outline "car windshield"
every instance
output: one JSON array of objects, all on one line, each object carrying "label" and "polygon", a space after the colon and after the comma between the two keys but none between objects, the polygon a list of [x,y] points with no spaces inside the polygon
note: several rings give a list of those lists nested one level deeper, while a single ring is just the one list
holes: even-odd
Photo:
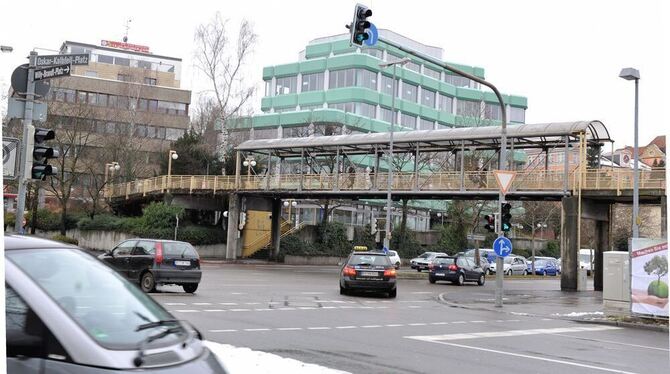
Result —
[{"label": "car windshield", "polygon": [[514,259],[513,257],[505,257],[504,259],[504,263],[506,264],[510,264],[513,263]]},{"label": "car windshield", "polygon": [[366,264],[370,265],[379,266],[390,266],[391,263],[388,257],[383,255],[358,254],[357,254],[356,255],[352,255],[348,262],[348,264],[353,266]]},{"label": "car windshield", "polygon": [[591,260],[591,256],[588,254],[579,254],[580,262],[589,263]]},{"label": "car windshield", "polygon": [[425,253],[421,254],[418,258],[422,258],[425,259],[430,257],[434,254],[430,253]]},{"label": "car windshield", "polygon": [[[103,347],[110,349],[136,349],[142,340],[157,333],[156,329],[136,330],[137,326],[154,321],[173,319],[166,311],[138,288],[125,280],[116,272],[93,257],[73,249],[60,248],[44,250],[20,250],[6,251],[5,256],[33,280],[84,330]],[[152,346],[173,344],[182,338],[173,334],[157,341]]]},{"label": "car windshield", "polygon": [[545,266],[547,262],[545,261],[547,260],[536,260],[535,262],[535,266],[537,267],[541,267]]}]

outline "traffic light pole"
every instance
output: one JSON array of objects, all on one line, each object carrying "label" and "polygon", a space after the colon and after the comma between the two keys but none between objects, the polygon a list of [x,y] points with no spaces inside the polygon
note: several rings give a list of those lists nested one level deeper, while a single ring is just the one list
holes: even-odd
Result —
[{"label": "traffic light pole", "polygon": [[28,154],[28,145],[31,134],[30,129],[32,125],[33,113],[33,109],[35,93],[34,70],[37,56],[37,52],[31,50],[29,58],[26,99],[23,123],[23,133],[20,164],[19,181],[17,199],[17,208],[15,218],[15,231],[18,233],[22,232],[25,206],[26,200],[27,185],[29,179],[30,168],[26,165]]}]

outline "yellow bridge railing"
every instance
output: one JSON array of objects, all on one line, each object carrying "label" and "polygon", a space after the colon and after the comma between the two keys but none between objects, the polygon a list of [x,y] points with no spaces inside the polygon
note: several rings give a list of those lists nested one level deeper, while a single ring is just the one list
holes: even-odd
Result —
[{"label": "yellow bridge railing", "polygon": [[[234,191],[258,191],[269,190],[292,191],[357,191],[386,190],[387,173],[351,173],[323,174],[305,174],[263,175],[249,175],[241,176],[236,180],[236,176],[174,175],[169,177],[161,176],[124,183],[109,185],[105,192],[106,198],[125,198],[172,191],[179,194],[194,193],[212,193]],[[456,172],[426,173],[394,173],[393,191],[497,191],[498,187],[493,172]],[[600,169],[588,169],[583,172],[574,171],[568,176],[567,189],[574,192],[578,187],[578,179],[582,177],[581,190],[615,190],[618,196],[622,190],[633,190],[633,170],[602,168]],[[563,171],[518,171],[509,191],[559,191],[565,188],[566,178]],[[656,169],[649,171],[640,171],[639,185],[641,190],[649,189],[662,190],[666,189],[665,169]]]}]

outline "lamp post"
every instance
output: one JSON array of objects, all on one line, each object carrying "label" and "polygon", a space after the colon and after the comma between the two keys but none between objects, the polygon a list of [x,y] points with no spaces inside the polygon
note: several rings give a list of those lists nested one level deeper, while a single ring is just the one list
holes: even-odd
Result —
[{"label": "lamp post", "polygon": [[103,185],[108,192],[107,195],[109,195],[109,186],[107,186],[108,179],[109,175],[109,172],[111,172],[111,178],[113,181],[114,172],[120,170],[120,166],[118,162],[114,161],[115,162],[107,163],[105,164],[105,168],[104,181]]},{"label": "lamp post", "polygon": [[288,220],[291,221],[291,207],[296,208],[296,219],[294,222],[294,227],[296,227],[297,229],[298,223],[298,217],[297,202],[293,199],[289,199],[288,201],[284,201],[283,203],[284,207],[288,207]]},{"label": "lamp post", "polygon": [[444,217],[443,213],[439,212],[438,211],[437,216],[441,218],[441,223],[443,227],[444,224]]},{"label": "lamp post", "polygon": [[243,162],[243,166],[247,167],[247,182],[249,182],[252,168],[256,166],[258,164],[252,156],[247,156]]},{"label": "lamp post", "polygon": [[172,160],[177,160],[178,156],[177,152],[173,150],[169,150],[168,165],[167,185],[168,185],[167,191],[169,192],[169,187],[171,184],[171,172]]},{"label": "lamp post", "polygon": [[404,65],[411,60],[408,58],[402,58],[402,59],[385,63],[379,64],[379,68],[385,68],[393,65],[392,96],[391,113],[392,111],[390,131],[389,150],[387,161],[388,172],[387,193],[387,207],[385,228],[386,234],[384,238],[384,246],[386,249],[390,249],[391,232],[391,211],[392,199],[391,195],[393,180],[393,139],[396,113],[395,112],[395,99],[398,93],[397,91],[396,74],[397,65]]},{"label": "lamp post", "polygon": [[633,197],[632,238],[639,238],[639,226],[640,222],[639,215],[639,176],[638,161],[639,157],[638,142],[638,87],[640,78],[640,74],[638,70],[633,68],[625,68],[620,71],[619,77],[628,80],[635,80],[635,95],[634,118],[634,176]]},{"label": "lamp post", "polygon": [[13,51],[13,47],[10,46],[0,45],[0,51],[4,53],[11,53]]}]

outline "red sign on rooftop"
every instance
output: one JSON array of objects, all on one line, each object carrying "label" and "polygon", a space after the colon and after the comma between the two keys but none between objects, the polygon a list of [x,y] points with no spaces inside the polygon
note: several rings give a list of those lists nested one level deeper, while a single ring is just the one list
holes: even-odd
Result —
[{"label": "red sign on rooftop", "polygon": [[102,40],[101,45],[105,47],[117,48],[135,51],[136,52],[149,53],[149,47],[147,46],[133,44],[124,42],[110,41],[106,40]]}]

